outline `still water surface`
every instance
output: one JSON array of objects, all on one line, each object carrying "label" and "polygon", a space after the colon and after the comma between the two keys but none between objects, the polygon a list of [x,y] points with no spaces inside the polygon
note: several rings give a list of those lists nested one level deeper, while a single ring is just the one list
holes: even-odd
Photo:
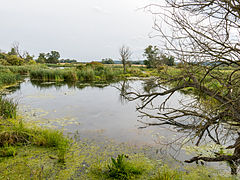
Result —
[{"label": "still water surface", "polygon": [[[145,145],[156,146],[161,138],[170,139],[178,136],[175,130],[164,127],[150,127],[142,129],[138,128],[144,125],[139,120],[139,114],[136,110],[136,107],[139,102],[131,102],[123,101],[120,95],[120,91],[116,88],[117,84],[106,85],[105,87],[84,86],[79,84],[76,88],[76,86],[50,84],[42,83],[43,84],[32,83],[29,79],[25,79],[25,81],[21,83],[19,88],[8,96],[18,101],[20,113],[24,115],[26,121],[34,122],[35,124],[51,128],[61,129],[66,133],[74,133],[78,132],[82,137],[93,138],[109,138],[121,143],[121,142],[128,143],[135,145]],[[143,92],[144,81],[136,80],[138,81],[130,81],[128,85]],[[177,106],[179,98],[180,99],[188,98],[183,95],[177,92],[171,99],[169,103],[173,105]],[[165,98],[160,98],[156,101],[162,102]]]}]

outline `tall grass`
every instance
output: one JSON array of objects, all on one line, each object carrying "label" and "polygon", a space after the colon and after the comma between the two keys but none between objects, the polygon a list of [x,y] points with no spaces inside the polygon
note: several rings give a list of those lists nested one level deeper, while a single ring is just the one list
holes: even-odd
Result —
[{"label": "tall grass", "polygon": [[42,69],[47,68],[47,66],[43,65],[32,65],[16,66],[1,66],[0,64],[0,71],[9,70],[10,72],[22,75],[28,75],[28,73],[32,70],[41,68]]},{"label": "tall grass", "polygon": [[9,118],[16,118],[17,112],[17,102],[16,104],[13,100],[4,98],[1,95],[0,98],[0,118],[6,119]]},{"label": "tall grass", "polygon": [[0,148],[5,148],[3,147],[8,146],[25,145],[33,145],[46,147],[51,148],[53,148],[57,150],[58,159],[60,162],[64,162],[65,156],[65,154],[68,150],[70,146],[70,142],[68,138],[64,136],[62,132],[55,130],[43,129],[38,127],[30,128],[25,125],[24,125],[22,121],[17,119],[13,119],[1,120],[0,118]]},{"label": "tall grass", "polygon": [[20,76],[19,74],[15,74],[11,72],[4,70],[6,71],[0,71],[0,87],[7,85],[13,84],[17,82],[19,79],[20,81]]},{"label": "tall grass", "polygon": [[121,71],[112,69],[113,68],[106,67],[100,66],[102,67],[83,66],[85,67],[78,68],[58,69],[39,69],[33,70],[30,72],[30,76],[31,80],[50,81],[54,81],[58,82],[62,81],[69,82],[74,82],[79,81],[83,82],[100,81],[111,81],[120,79],[120,75],[123,73]]}]

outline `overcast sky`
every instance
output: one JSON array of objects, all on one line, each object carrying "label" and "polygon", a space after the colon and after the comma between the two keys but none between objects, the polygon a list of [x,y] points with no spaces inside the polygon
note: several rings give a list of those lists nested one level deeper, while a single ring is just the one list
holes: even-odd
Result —
[{"label": "overcast sky", "polygon": [[60,51],[61,58],[73,58],[82,61],[100,60],[103,58],[108,58],[119,59],[119,54],[118,50],[122,44],[129,46],[133,52],[133,59],[137,60],[142,58],[143,50],[150,44],[157,45],[157,40],[151,39],[147,36],[152,32],[153,16],[140,8],[152,2],[154,0],[0,0],[0,49],[6,51],[10,49],[12,43],[16,41],[20,43],[20,48],[27,51],[36,56],[41,52],[48,52],[52,50]]}]

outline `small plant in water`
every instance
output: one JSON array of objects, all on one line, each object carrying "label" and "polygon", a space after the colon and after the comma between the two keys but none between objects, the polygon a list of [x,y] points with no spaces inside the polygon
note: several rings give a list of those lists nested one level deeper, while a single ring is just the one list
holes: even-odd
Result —
[{"label": "small plant in water", "polygon": [[111,164],[108,165],[108,176],[112,178],[119,179],[129,179],[134,176],[137,175],[139,175],[143,173],[142,170],[135,167],[134,164],[133,164],[126,160],[126,158],[129,158],[126,155],[122,154],[123,155],[118,155],[117,159],[111,158]]}]

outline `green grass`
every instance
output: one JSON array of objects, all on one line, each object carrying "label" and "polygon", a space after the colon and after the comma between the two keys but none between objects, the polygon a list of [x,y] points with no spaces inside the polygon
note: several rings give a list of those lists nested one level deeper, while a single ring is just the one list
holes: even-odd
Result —
[{"label": "green grass", "polygon": [[14,146],[10,146],[7,144],[6,144],[2,147],[0,147],[0,157],[7,157],[16,156],[17,155],[16,148]]},{"label": "green grass", "polygon": [[3,119],[12,118],[16,118],[17,114],[17,103],[15,102],[11,99],[7,99],[1,96],[0,97],[0,119],[3,118]]},{"label": "green grass", "polygon": [[69,148],[70,142],[62,133],[62,132],[55,130],[44,129],[37,127],[29,127],[25,125],[22,121],[23,120],[13,119],[7,119],[5,120],[1,120],[0,124],[0,147],[4,148],[6,145],[13,146],[22,146],[27,145],[42,146],[48,148],[52,148],[56,149],[57,153],[58,159],[60,162],[64,162],[65,156],[65,154]]},{"label": "green grass", "polygon": [[118,155],[116,159],[112,158],[111,157],[111,162],[108,166],[108,170],[106,173],[106,174],[109,178],[122,179],[129,179],[135,176],[140,175],[143,173],[144,169],[143,167],[138,167],[134,164],[127,160],[128,156],[127,156],[123,154],[122,155]]},{"label": "green grass", "polygon": [[23,75],[28,75],[31,70],[42,69],[44,69],[48,67],[44,65],[31,65],[15,66],[1,66],[0,64],[0,72],[4,70],[8,70],[13,73]]},{"label": "green grass", "polygon": [[108,67],[106,66],[93,66],[87,65],[89,66],[78,66],[77,68],[57,69],[37,69],[33,70],[30,72],[30,76],[31,80],[37,80],[46,82],[47,81],[51,81],[62,82],[60,81],[69,82],[76,82],[78,81],[83,82],[104,81],[115,81],[123,79],[126,77],[131,76],[137,76],[139,77],[148,76],[139,69],[135,68],[129,68],[128,71],[128,75],[123,73],[122,69]]},{"label": "green grass", "polygon": [[4,86],[13,84],[20,80],[20,76],[19,74],[15,74],[6,70],[4,71],[0,71],[0,87],[3,87]]}]

